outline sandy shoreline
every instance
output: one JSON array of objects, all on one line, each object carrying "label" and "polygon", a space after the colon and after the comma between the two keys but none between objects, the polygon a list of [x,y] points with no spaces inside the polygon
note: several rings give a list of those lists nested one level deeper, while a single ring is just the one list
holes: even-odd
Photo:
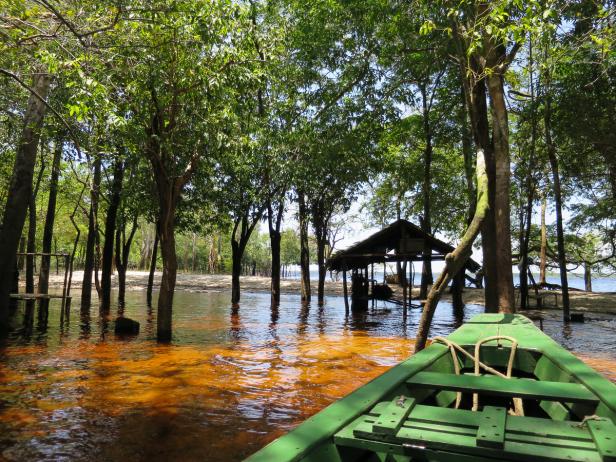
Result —
[{"label": "sandy shoreline", "polygon": [[[571,310],[583,312],[616,313],[616,292],[598,292],[570,291]],[[194,274],[190,273],[178,273],[176,285],[177,290],[192,292],[203,292],[227,290],[231,290],[231,275]],[[270,279],[266,277],[254,276],[241,276],[241,287],[243,291],[270,291]],[[147,285],[148,273],[140,271],[127,271],[127,290],[140,291],[146,290]],[[463,297],[466,304],[484,305],[483,289],[466,288]],[[281,281],[281,293],[300,293],[300,281],[295,279],[286,279]],[[325,284],[326,295],[343,295],[342,281],[332,281],[328,279]],[[554,291],[539,291],[543,294],[549,294],[544,300],[544,309],[556,309]],[[81,289],[83,271],[74,271],[72,289]],[[63,276],[52,274],[50,278],[50,287],[62,288]],[[157,272],[155,276],[155,288],[160,283],[161,273]],[[115,286],[117,279],[117,275],[113,275],[112,282]],[[562,306],[560,292],[558,296],[558,306]],[[418,289],[414,289],[414,297],[418,296]],[[444,299],[450,299],[450,294],[445,294]],[[313,282],[313,291],[316,291],[316,282]],[[530,305],[534,305],[533,299]]]}]

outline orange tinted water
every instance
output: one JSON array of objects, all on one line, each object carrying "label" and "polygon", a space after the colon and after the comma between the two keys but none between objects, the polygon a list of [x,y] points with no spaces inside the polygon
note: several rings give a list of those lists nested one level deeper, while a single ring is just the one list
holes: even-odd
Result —
[{"label": "orange tinted water", "polygon": [[[32,327],[23,328],[23,308],[15,314],[15,332],[0,353],[0,448],[4,460],[239,460],[339,398],[378,375],[409,355],[420,312],[413,309],[405,319],[398,308],[345,317],[341,298],[329,298],[324,307],[302,306],[297,296],[285,296],[279,308],[271,311],[268,294],[244,294],[240,309],[230,309],[227,294],[177,294],[174,317],[174,341],[168,345],[157,344],[153,337],[154,316],[148,313],[141,293],[130,294],[126,315],[142,322],[142,334],[130,339],[117,339],[99,319],[78,316],[74,311],[68,322],[60,323],[58,306],[51,306],[48,322],[34,320]],[[436,314],[433,334],[448,334],[460,320],[453,319],[450,306],[443,303]],[[589,356],[585,358],[603,372],[613,370],[614,356]],[[468,306],[467,317],[482,310],[478,307]]]}]

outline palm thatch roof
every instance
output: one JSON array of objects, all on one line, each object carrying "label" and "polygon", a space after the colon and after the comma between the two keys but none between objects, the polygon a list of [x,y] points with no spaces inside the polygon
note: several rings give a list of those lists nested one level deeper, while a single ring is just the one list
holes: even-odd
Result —
[{"label": "palm thatch roof", "polygon": [[[455,250],[453,246],[425,232],[421,228],[406,220],[399,219],[365,239],[344,250],[336,252],[328,261],[328,269],[336,271],[364,268],[373,263],[378,263],[404,261],[422,261],[424,246],[428,247],[431,251],[431,260],[444,260],[446,254]],[[480,269],[480,264],[469,258],[465,268],[474,273]]]}]

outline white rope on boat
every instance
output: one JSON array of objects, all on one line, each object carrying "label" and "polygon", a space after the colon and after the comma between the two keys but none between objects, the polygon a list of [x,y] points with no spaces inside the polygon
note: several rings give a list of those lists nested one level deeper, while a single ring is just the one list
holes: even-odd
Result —
[{"label": "white rope on boat", "polygon": [[[446,345],[451,353],[456,375],[460,375],[460,369],[459,360],[456,351],[461,353],[473,361],[474,365],[474,375],[480,375],[480,370],[483,369],[487,372],[503,378],[511,378],[512,369],[516,351],[518,345],[518,341],[512,337],[506,336],[498,335],[496,336],[486,337],[475,344],[474,355],[469,354],[466,350],[456,343],[444,337],[435,337],[432,341]],[[497,370],[481,362],[480,357],[481,346],[486,343],[492,341],[503,341],[501,340],[509,341],[511,345],[506,375]],[[513,398],[514,408],[514,414],[524,416],[523,404],[521,398]],[[473,411],[477,411],[479,406],[479,394],[473,393]],[[462,393],[457,391],[455,407],[459,409]]]}]

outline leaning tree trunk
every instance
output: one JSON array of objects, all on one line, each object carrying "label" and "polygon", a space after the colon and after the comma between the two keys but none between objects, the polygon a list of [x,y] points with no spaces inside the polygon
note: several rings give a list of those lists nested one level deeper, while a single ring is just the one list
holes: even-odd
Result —
[{"label": "leaning tree trunk", "polygon": [[424,306],[418,329],[415,352],[420,351],[425,348],[435,309],[442,295],[445,291],[451,279],[464,270],[465,265],[472,253],[472,246],[480,231],[487,212],[489,208],[488,191],[488,181],[485,162],[484,152],[478,148],[476,159],[477,193],[477,204],[474,217],[456,249],[446,256],[445,267],[431,288]]},{"label": "leaning tree trunk", "polygon": [[101,291],[100,310],[105,313],[109,311],[111,300],[111,280],[113,269],[114,240],[117,218],[117,214],[121,199],[122,188],[124,169],[124,164],[121,159],[117,159],[114,164],[114,173],[111,190],[111,194],[105,222],[105,239],[103,247],[102,260],[101,283]]},{"label": "leaning tree trunk", "polygon": [[101,161],[100,156],[96,153],[94,161],[94,171],[91,191],[90,196],[90,207],[88,217],[88,232],[86,245],[81,297],[81,311],[88,311],[91,305],[92,285],[92,277],[95,264],[96,255],[95,251],[98,232],[98,209],[99,193],[101,177]]},{"label": "leaning tree trunk", "polygon": [[515,303],[513,283],[511,239],[510,204],[510,159],[508,118],[506,104],[504,96],[504,79],[502,75],[495,73],[488,76],[488,86],[492,110],[492,120],[495,167],[495,198],[494,205],[496,245],[497,280],[498,307],[500,312],[515,312]]},{"label": "leaning tree trunk", "polygon": [[32,193],[32,183],[37,151],[46,108],[45,101],[50,85],[50,75],[43,73],[37,73],[33,78],[32,92],[25,112],[23,129],[18,142],[12,174],[2,221],[2,228],[0,232],[0,283],[0,333],[7,332],[9,325],[9,299],[11,286],[13,281],[16,256],[26,217]]},{"label": "leaning tree trunk", "polygon": [[299,214],[300,242],[300,258],[301,280],[301,300],[308,302],[311,300],[310,276],[310,262],[308,236],[308,228],[309,224],[308,211],[303,192],[298,192]]},{"label": "leaning tree trunk", "polygon": [[62,156],[63,142],[57,139],[53,158],[51,176],[49,186],[49,192],[48,203],[44,228],[42,244],[42,254],[39,273],[38,290],[38,294],[48,294],[49,278],[51,257],[50,255],[52,248],[53,230],[56,212],[56,207],[60,166]]},{"label": "leaning tree trunk", "polygon": [[552,172],[555,204],[557,232],[557,239],[558,257],[562,292],[563,314],[564,321],[568,323],[570,316],[570,307],[567,272],[565,247],[564,242],[564,234],[562,212],[562,196],[559,171],[558,160],[556,154],[556,149],[551,136],[551,97],[548,90],[548,94],[546,95],[544,113],[545,137],[548,156]]}]

